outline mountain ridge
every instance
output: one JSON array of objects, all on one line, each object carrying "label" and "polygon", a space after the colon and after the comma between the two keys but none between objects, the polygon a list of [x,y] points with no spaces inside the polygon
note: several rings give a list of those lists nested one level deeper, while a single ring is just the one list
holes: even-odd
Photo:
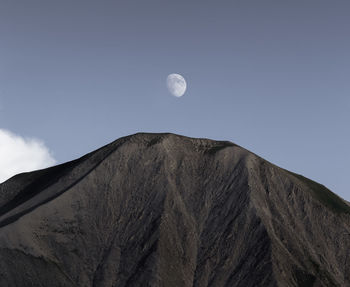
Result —
[{"label": "mountain ridge", "polygon": [[[144,286],[229,286],[307,286],[344,286],[350,282],[346,274],[350,273],[348,258],[349,240],[342,234],[350,231],[349,207],[346,202],[323,186],[301,176],[282,169],[241,147],[231,142],[196,139],[170,134],[138,133],[115,141],[74,161],[45,170],[18,175],[0,185],[0,268],[7,271],[0,273],[0,285],[16,282],[22,286],[35,286],[25,282],[52,282],[53,277],[58,286]],[[14,274],[9,267],[19,264],[23,274],[19,276]],[[42,261],[49,265],[48,271],[43,272]]]}]

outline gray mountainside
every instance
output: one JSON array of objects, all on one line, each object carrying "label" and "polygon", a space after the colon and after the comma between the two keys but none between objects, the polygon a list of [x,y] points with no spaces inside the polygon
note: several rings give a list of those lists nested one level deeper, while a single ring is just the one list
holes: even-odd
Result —
[{"label": "gray mountainside", "polygon": [[172,134],[149,134],[141,133],[120,139],[77,160],[47,169],[18,175],[0,185],[0,286],[202,286],[350,286],[350,207],[346,202],[324,187],[310,180],[277,167],[243,148],[229,142],[189,138]]}]

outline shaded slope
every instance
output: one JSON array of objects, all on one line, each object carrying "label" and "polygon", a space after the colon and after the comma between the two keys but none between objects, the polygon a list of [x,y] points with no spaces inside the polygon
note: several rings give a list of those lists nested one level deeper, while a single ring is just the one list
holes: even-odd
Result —
[{"label": "shaded slope", "polygon": [[[347,257],[349,242],[342,234],[350,230],[348,213],[339,213],[316,197],[312,186],[288,172],[271,164],[233,143],[190,138],[169,134],[136,134],[116,141],[78,160],[46,170],[20,175],[0,185],[0,286],[37,286],[35,282],[41,282],[45,286],[82,286],[313,286],[345,286],[350,282],[346,275],[350,273]],[[340,201],[335,201],[336,210]]]},{"label": "shaded slope", "polygon": [[23,215],[41,205],[53,199],[73,186],[81,180],[116,149],[120,145],[128,138],[121,138],[121,139],[100,149],[86,155],[76,160],[49,168],[28,173],[24,173],[17,175],[0,185],[0,226],[8,224],[16,220]]},{"label": "shaded slope", "polygon": [[292,174],[304,183],[312,192],[317,199],[327,207],[331,209],[337,213],[345,213],[350,214],[350,206],[342,199],[334,193],[332,192],[324,186],[303,176],[298,174],[292,173]]}]

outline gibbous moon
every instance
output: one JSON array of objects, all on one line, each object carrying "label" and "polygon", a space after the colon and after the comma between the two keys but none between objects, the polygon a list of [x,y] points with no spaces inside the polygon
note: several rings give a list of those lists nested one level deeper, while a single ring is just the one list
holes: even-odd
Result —
[{"label": "gibbous moon", "polygon": [[180,97],[183,96],[186,90],[187,86],[186,82],[183,76],[182,76],[178,74],[169,74],[167,78],[167,87],[169,91],[172,95],[176,97]]}]

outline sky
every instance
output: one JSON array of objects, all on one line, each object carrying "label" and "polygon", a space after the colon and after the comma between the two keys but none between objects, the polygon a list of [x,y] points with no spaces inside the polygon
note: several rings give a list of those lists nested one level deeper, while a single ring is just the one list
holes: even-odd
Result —
[{"label": "sky", "polygon": [[[0,5],[0,181],[5,179],[9,171],[16,174],[19,166],[29,169],[39,168],[72,160],[98,148],[120,137],[139,132],[169,132],[190,136],[233,141],[277,165],[320,182],[345,199],[350,200],[350,186],[348,180],[350,173],[350,112],[350,1],[346,0],[246,0],[214,1],[116,0],[112,1],[68,0],[1,0]],[[187,80],[186,94],[179,98],[172,96],[167,89],[166,80],[170,73],[179,73]]]}]

